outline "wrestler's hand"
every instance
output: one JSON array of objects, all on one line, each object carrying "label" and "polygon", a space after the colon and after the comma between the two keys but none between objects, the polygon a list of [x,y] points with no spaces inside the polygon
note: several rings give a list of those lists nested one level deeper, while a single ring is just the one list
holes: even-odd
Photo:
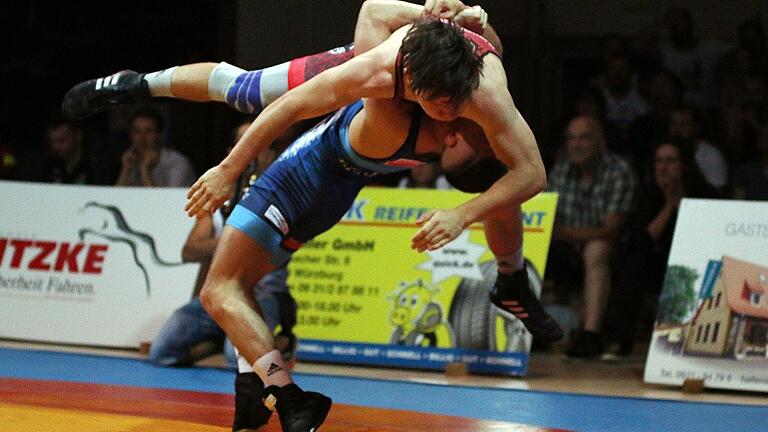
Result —
[{"label": "wrestler's hand", "polygon": [[453,18],[454,22],[455,22],[462,27],[481,35],[484,33],[488,20],[488,13],[479,6],[474,6],[472,7],[467,7],[458,13]]},{"label": "wrestler's hand", "polygon": [[236,174],[230,173],[220,165],[210,169],[197,180],[189,190],[187,196],[188,200],[186,205],[185,210],[190,217],[202,217],[215,211],[232,195],[233,185],[236,179]]},{"label": "wrestler's hand", "polygon": [[424,7],[424,15],[447,19],[454,19],[454,17],[462,11],[468,8],[468,7],[458,0],[426,0]]},{"label": "wrestler's hand", "polygon": [[467,225],[465,220],[457,210],[453,209],[446,209],[444,210],[432,210],[422,215],[416,222],[420,229],[413,237],[411,247],[419,252],[427,250],[436,250],[458,237]]}]

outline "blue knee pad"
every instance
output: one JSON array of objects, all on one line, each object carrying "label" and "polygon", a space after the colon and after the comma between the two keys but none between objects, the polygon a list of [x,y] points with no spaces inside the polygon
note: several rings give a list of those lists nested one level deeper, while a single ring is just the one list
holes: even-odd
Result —
[{"label": "blue knee pad", "polygon": [[239,111],[252,114],[258,113],[263,109],[260,91],[260,86],[262,70],[256,70],[243,73],[237,77],[231,87],[227,90],[226,101],[229,106]]}]

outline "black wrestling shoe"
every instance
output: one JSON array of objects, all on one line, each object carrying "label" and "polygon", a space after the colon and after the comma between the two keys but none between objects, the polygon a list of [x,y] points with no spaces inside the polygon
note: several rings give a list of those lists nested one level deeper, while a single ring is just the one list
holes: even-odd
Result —
[{"label": "black wrestling shoe", "polygon": [[564,337],[564,333],[555,320],[550,317],[530,288],[526,268],[510,274],[498,274],[497,279],[490,293],[490,299],[493,305],[497,307],[500,313],[508,319],[519,319],[538,342],[549,343],[559,341]]},{"label": "black wrestling shoe", "polygon": [[266,396],[264,403],[268,408],[277,410],[283,432],[315,432],[324,421],[331,408],[332,400],[320,393],[304,391],[294,383],[283,387],[271,386],[264,391]]},{"label": "black wrestling shoe", "polygon": [[262,399],[264,395],[264,386],[262,381],[256,373],[251,372],[249,373],[238,373],[235,382],[235,410],[232,430],[236,432],[245,429],[253,430],[265,425],[268,423],[272,413],[263,403]]},{"label": "black wrestling shoe", "polygon": [[147,83],[143,80],[144,75],[130,70],[124,70],[103,78],[94,79],[82,82],[74,86],[65,94],[62,104],[62,112],[69,120],[79,120],[104,111],[114,105],[134,102],[134,101],[151,97]]}]

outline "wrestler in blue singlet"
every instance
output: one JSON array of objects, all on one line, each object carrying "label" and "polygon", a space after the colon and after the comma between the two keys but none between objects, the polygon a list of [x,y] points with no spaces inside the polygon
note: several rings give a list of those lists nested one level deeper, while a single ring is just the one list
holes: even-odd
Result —
[{"label": "wrestler in blue singlet", "polygon": [[249,235],[271,254],[273,263],[279,265],[286,261],[302,244],[334,226],[346,212],[361,189],[378,175],[401,171],[420,164],[437,160],[437,155],[421,157],[414,153],[421,123],[422,111],[417,106],[414,110],[408,135],[402,146],[392,156],[381,159],[372,159],[359,155],[352,149],[348,139],[348,128],[353,118],[364,107],[361,100],[341,109],[295,140],[285,151],[259,178],[229,216],[227,223]]}]

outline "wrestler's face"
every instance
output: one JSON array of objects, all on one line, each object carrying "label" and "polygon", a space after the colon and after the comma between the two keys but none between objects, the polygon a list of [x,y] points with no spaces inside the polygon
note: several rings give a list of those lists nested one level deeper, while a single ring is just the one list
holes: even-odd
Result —
[{"label": "wrestler's face", "polygon": [[419,104],[427,115],[435,120],[447,122],[458,119],[461,106],[457,106],[451,102],[447,97],[442,97],[434,99],[427,99],[418,94],[416,97]]}]

